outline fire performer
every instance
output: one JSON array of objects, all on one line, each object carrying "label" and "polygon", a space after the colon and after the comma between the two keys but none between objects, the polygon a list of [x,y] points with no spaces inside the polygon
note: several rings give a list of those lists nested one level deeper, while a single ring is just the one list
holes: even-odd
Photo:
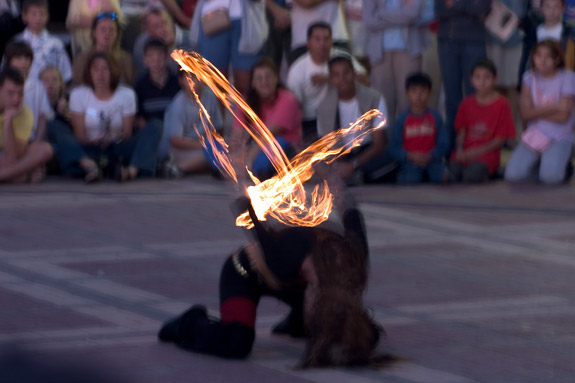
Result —
[{"label": "fire performer", "polygon": [[[321,227],[290,227],[277,231],[265,226],[258,220],[248,197],[240,198],[239,203],[244,210],[248,210],[253,223],[256,240],[237,250],[224,263],[220,278],[220,319],[209,318],[205,306],[195,305],[178,317],[164,324],[158,335],[161,341],[174,343],[183,349],[230,358],[244,358],[249,355],[254,341],[257,304],[263,295],[275,296],[292,307],[288,329],[293,335],[304,330],[307,337],[307,346],[301,367],[370,364],[374,359],[374,352],[383,329],[371,317],[363,305],[363,295],[366,286],[368,270],[368,247],[362,214],[355,205],[350,195],[340,190],[335,196],[335,204],[341,216],[343,234]],[[344,187],[340,180],[338,188]],[[330,183],[336,183],[331,176]]]}]

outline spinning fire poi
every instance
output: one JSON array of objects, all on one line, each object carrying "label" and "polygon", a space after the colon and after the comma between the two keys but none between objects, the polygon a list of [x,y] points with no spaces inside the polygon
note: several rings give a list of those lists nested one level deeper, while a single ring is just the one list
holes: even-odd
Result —
[{"label": "spinning fire poi", "polygon": [[[371,121],[379,111],[370,111],[349,128],[341,129],[321,138],[289,161],[269,131],[220,72],[201,56],[178,50],[171,55],[185,71],[192,73],[209,87],[237,119],[233,105],[238,105],[247,117],[243,127],[267,155],[277,172],[276,176],[261,182],[246,169],[254,185],[246,188],[248,197],[241,198],[235,203],[242,214],[236,220],[237,225],[253,229],[255,240],[235,251],[224,263],[220,278],[220,319],[209,318],[205,306],[195,305],[178,317],[164,324],[158,335],[161,341],[174,343],[187,350],[232,358],[245,358],[250,352],[254,341],[257,303],[263,295],[274,296],[291,306],[292,312],[276,331],[294,336],[306,336],[308,341],[302,367],[368,364],[374,360],[374,354],[382,329],[371,317],[363,306],[363,295],[366,286],[368,269],[368,245],[362,216],[340,181],[318,163],[330,163],[360,144],[365,135],[382,126],[371,126]],[[238,166],[233,165],[224,139],[216,133],[205,110],[196,95],[204,128],[204,144],[213,150],[221,171],[234,181],[239,182]],[[342,221],[343,235],[317,226],[329,218],[334,202]],[[322,168],[323,181],[315,186],[309,198],[304,186],[318,168]],[[268,215],[287,226],[281,230],[273,230],[263,223]],[[343,138],[356,137],[350,144]]]}]

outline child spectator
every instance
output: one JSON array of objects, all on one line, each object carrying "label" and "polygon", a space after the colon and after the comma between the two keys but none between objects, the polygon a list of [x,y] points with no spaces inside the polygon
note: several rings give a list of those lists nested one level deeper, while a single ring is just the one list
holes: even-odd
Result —
[{"label": "child spectator", "polygon": [[161,121],[163,120],[165,109],[180,89],[179,83],[176,75],[168,69],[168,47],[162,40],[156,39],[152,39],[147,42],[144,53],[144,63],[148,70],[137,82],[135,86],[135,90],[138,101],[138,112],[136,118],[136,127],[141,128],[148,122],[155,119]]},{"label": "child spectator", "polygon": [[82,52],[74,57],[73,80],[73,85],[81,85],[83,80],[83,75],[86,63],[92,52],[103,52],[111,54],[115,62],[119,64],[121,72],[120,79],[122,83],[131,86],[134,81],[134,66],[132,58],[130,54],[120,48],[121,34],[121,28],[118,14],[114,12],[102,12],[97,15],[93,21],[91,30],[92,42],[92,50],[89,52]]},{"label": "child spectator", "polygon": [[122,15],[119,0],[71,0],[69,5],[66,25],[70,33],[72,42],[71,43],[72,53],[74,56],[81,52],[89,51],[92,43],[91,36],[91,26],[95,17],[102,12],[116,12],[121,17]]},{"label": "child spectator", "polygon": [[472,94],[472,86],[470,82],[470,75],[472,67],[478,60],[486,58],[486,32],[484,24],[484,19],[491,7],[491,0],[435,0],[435,7],[436,15],[439,19],[438,40],[438,48],[441,72],[445,93],[446,124],[451,141],[454,135],[454,123],[459,104],[463,97],[462,90],[463,83],[466,95]]},{"label": "child spectator", "polygon": [[471,75],[471,81],[476,93],[464,99],[460,105],[455,123],[456,135],[456,146],[452,158],[450,169],[456,181],[461,181],[465,183],[476,183],[483,182],[494,176],[499,168],[500,160],[500,149],[507,140],[515,137],[515,129],[509,101],[496,91],[497,71],[493,62],[489,60],[482,60],[475,65]]},{"label": "child spectator", "polygon": [[573,98],[575,94],[575,79],[573,73],[565,69],[565,63],[559,42],[551,40],[545,40],[537,43],[532,55],[532,70],[527,72],[524,77],[520,98],[520,115],[527,124],[527,129],[523,134],[520,142],[513,152],[508,162],[505,172],[505,180],[516,183],[523,182],[541,182],[545,184],[559,184],[565,181],[567,165],[571,157],[575,138],[573,127],[575,122],[574,103]]},{"label": "child spectator", "polygon": [[49,13],[48,4],[47,0],[25,0],[23,4],[22,13],[22,20],[26,25],[26,29],[20,34],[15,37],[16,40],[24,40],[30,45],[34,53],[34,58],[28,76],[38,80],[40,71],[46,66],[51,65],[56,66],[61,72],[65,82],[69,82],[72,78],[72,69],[71,64],[63,43],[57,38],[48,33],[46,26],[48,21]]},{"label": "child spectator", "polygon": [[23,105],[24,79],[19,72],[11,68],[5,68],[0,74],[0,182],[40,182],[44,175],[42,167],[53,156],[53,150],[47,142],[29,142],[33,127],[33,116],[29,109]]},{"label": "child spectator", "polygon": [[64,82],[60,73],[56,67],[48,66],[40,73],[40,80],[43,84],[50,104],[55,113],[55,118],[65,122],[69,122],[69,114],[68,101]]},{"label": "child spectator", "polygon": [[11,67],[19,71],[25,80],[24,93],[24,103],[32,113],[33,117],[33,129],[31,136],[31,140],[43,140],[45,137],[47,123],[54,118],[54,112],[51,107],[44,86],[38,79],[29,77],[30,69],[33,61],[34,55],[30,46],[25,41],[12,41],[6,48],[6,53],[5,57],[7,66]]},{"label": "child spectator", "polygon": [[[139,78],[147,71],[144,63],[144,52],[146,44],[150,39],[159,39],[164,42],[170,52],[176,45],[176,32],[174,23],[167,11],[160,9],[150,9],[143,17],[144,24],[142,33],[137,38],[134,45],[132,53],[138,77]],[[179,72],[180,66],[173,60],[169,60],[169,68],[175,73]]]},{"label": "child spectator", "polygon": [[[159,150],[159,159],[166,158],[169,152],[170,160],[163,169],[164,176],[171,177],[180,177],[185,174],[192,174],[204,172],[214,167],[214,158],[210,151],[204,149],[200,141],[203,130],[200,114],[200,108],[188,83],[186,71],[180,71],[178,77],[181,89],[167,109],[164,117],[165,128]],[[194,76],[190,74],[194,89],[207,112],[215,129],[221,133],[223,129],[223,118],[220,104],[214,93]]]},{"label": "child spectator", "polygon": [[564,22],[562,17],[565,10],[565,0],[541,0],[540,9],[538,13],[541,17],[536,17],[530,21],[534,24],[525,31],[523,55],[521,60],[520,69],[520,76],[522,77],[526,69],[530,64],[529,59],[537,42],[548,39],[558,41],[562,49],[565,62],[565,68],[571,70],[575,70],[575,32],[572,27]]},{"label": "child spectator", "polygon": [[70,100],[71,122],[73,133],[65,124],[51,124],[50,133],[60,164],[62,172],[69,175],[83,177],[87,183],[98,181],[101,177],[103,172],[108,171],[117,180],[122,182],[132,180],[140,176],[153,176],[156,170],[156,154],[161,132],[155,124],[148,124],[142,129],[134,132],[134,122],[136,110],[136,97],[133,90],[119,84],[119,70],[111,55],[103,52],[93,52],[88,59],[84,73],[86,85],[75,88],[71,91]]},{"label": "child spectator", "polygon": [[422,73],[409,75],[405,83],[406,95],[409,105],[409,109],[398,117],[392,132],[390,146],[390,152],[400,166],[397,178],[398,183],[407,184],[415,184],[423,182],[425,176],[433,183],[440,183],[448,181],[449,173],[444,163],[444,158],[449,152],[449,142],[447,130],[439,113],[428,108],[428,103],[431,96],[432,83],[430,77]]}]

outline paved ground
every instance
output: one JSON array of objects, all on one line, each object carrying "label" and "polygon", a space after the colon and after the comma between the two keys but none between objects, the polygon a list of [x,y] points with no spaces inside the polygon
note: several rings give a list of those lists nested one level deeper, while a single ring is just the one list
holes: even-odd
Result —
[{"label": "paved ground", "polygon": [[[185,309],[190,303],[203,303],[217,313],[217,277],[223,258],[246,238],[244,233],[233,225],[228,186],[208,178],[179,181],[153,181],[122,185],[108,183],[88,186],[73,182],[50,182],[37,186],[1,186],[0,195],[0,343],[23,348],[28,365],[73,366],[80,364],[117,382],[378,382],[401,383],[573,383],[575,374],[575,184],[560,188],[522,187],[513,188],[501,183],[474,187],[362,187],[354,189],[367,219],[372,261],[371,280],[366,300],[390,336],[382,348],[407,358],[393,369],[335,369],[300,371],[293,368],[304,347],[302,342],[269,335],[270,326],[283,316],[287,309],[273,300],[264,300],[259,311],[256,346],[248,362],[234,362],[188,353],[157,342],[155,335],[162,321]],[[16,369],[18,364],[5,358],[0,375],[5,374],[6,366]]]}]

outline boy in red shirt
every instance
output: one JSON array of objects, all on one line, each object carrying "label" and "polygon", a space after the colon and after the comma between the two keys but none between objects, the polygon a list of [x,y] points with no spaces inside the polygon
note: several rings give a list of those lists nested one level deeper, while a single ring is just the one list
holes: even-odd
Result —
[{"label": "boy in red shirt", "polygon": [[427,74],[417,73],[406,78],[406,95],[410,106],[408,110],[398,117],[391,134],[390,153],[399,164],[400,168],[397,178],[398,183],[407,184],[423,183],[425,175],[431,183],[439,183],[446,182],[450,176],[443,160],[449,152],[449,140],[446,128],[439,113],[428,108],[428,102],[431,96],[432,81]]},{"label": "boy in red shirt", "polygon": [[497,72],[494,63],[489,60],[480,60],[474,67],[471,74],[471,81],[476,93],[465,98],[460,104],[455,122],[456,138],[456,146],[451,160],[450,169],[455,180],[467,183],[476,183],[483,182],[493,177],[499,168],[500,160],[500,150],[506,140],[515,138],[515,128],[509,101],[496,91]]}]

